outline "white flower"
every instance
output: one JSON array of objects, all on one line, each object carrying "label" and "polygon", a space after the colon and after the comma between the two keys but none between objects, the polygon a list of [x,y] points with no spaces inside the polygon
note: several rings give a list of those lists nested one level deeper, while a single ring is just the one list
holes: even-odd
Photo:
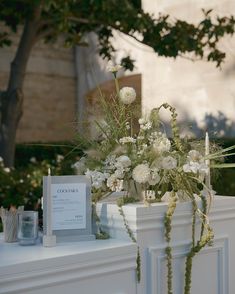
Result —
[{"label": "white flower", "polygon": [[126,124],[126,128],[128,131],[131,127],[130,128],[130,124],[131,123],[127,122],[126,122],[125,126]]},{"label": "white flower", "polygon": [[140,118],[138,121],[140,125],[141,125],[145,124],[146,120],[144,118]]},{"label": "white flower", "polygon": [[167,152],[169,151],[171,147],[171,143],[169,139],[167,138],[165,134],[159,133],[161,135],[153,141],[153,148],[155,152],[160,153]]},{"label": "white flower", "polygon": [[86,161],[85,157],[82,157],[80,160],[75,163],[72,167],[75,168],[76,172],[77,175],[81,175],[84,174],[84,173],[86,169]]},{"label": "white flower", "polygon": [[141,118],[138,120],[140,127],[140,129],[143,130],[147,130],[151,129],[152,125],[153,124],[149,121],[143,118]]},{"label": "white flower", "polygon": [[92,183],[92,187],[93,187],[97,189],[101,188],[103,183],[107,178],[108,176],[109,178],[109,174],[100,172],[96,170],[92,171],[88,169],[85,174],[86,176],[91,178]]},{"label": "white flower", "polygon": [[160,177],[158,173],[158,169],[156,168],[155,168],[151,170],[151,172],[149,181],[148,181],[150,185],[157,185],[155,184],[159,183],[160,179]]},{"label": "white flower", "polygon": [[115,174],[112,174],[107,180],[107,188],[108,186],[111,190],[112,191],[119,192],[123,190],[123,180],[118,179]]},{"label": "white flower", "polygon": [[118,167],[122,167],[127,168],[131,165],[131,161],[129,157],[125,155],[123,155],[121,156],[116,159],[116,163],[115,166]]},{"label": "white flower", "polygon": [[35,157],[31,157],[30,160],[31,163],[36,163],[37,161]]},{"label": "white flower", "polygon": [[191,152],[190,150],[187,157],[189,161],[200,162],[202,160],[202,156],[199,152],[195,150],[191,150]]},{"label": "white flower", "polygon": [[186,164],[183,165],[183,171],[187,173],[191,173],[190,172],[197,174],[195,173],[198,173],[203,176],[209,172],[209,169],[204,160],[202,156],[199,152],[195,150],[190,150],[192,151],[189,151]]},{"label": "white flower", "polygon": [[136,98],[136,90],[135,92],[134,88],[130,87],[123,87],[120,91],[119,93],[120,99],[124,104],[131,104]]},{"label": "white flower", "polygon": [[162,168],[168,170],[173,169],[177,167],[177,160],[171,156],[166,156],[168,157],[164,157],[162,160],[161,164]]},{"label": "white flower", "polygon": [[149,181],[150,177],[150,169],[148,165],[149,164],[140,164],[136,166],[133,171],[132,174],[133,179],[138,183],[142,184],[143,183],[147,183]]},{"label": "white flower", "polygon": [[183,165],[183,171],[187,173],[190,173],[191,172],[196,174],[198,172],[203,174],[207,174],[209,170],[207,165],[204,163],[202,163],[191,161]]},{"label": "white flower", "polygon": [[109,169],[114,169],[115,167],[116,159],[116,155],[108,155],[105,161],[104,162],[105,167]]},{"label": "white flower", "polygon": [[3,162],[3,158],[1,156],[0,158],[0,162]]},{"label": "white flower", "polygon": [[136,141],[137,140],[131,137],[122,137],[124,138],[120,138],[119,141],[121,144],[131,143],[135,143]]},{"label": "white flower", "polygon": [[57,162],[60,163],[64,158],[64,156],[59,154],[58,154],[56,158]]},{"label": "white flower", "polygon": [[120,167],[121,168],[116,169],[114,173],[114,174],[117,178],[122,179],[124,177],[125,169]]},{"label": "white flower", "polygon": [[10,173],[11,169],[10,171],[10,168],[6,167],[3,169],[6,173]]},{"label": "white flower", "polygon": [[109,63],[107,67],[107,71],[110,72],[115,73],[119,71],[122,67],[123,66],[116,64],[118,65],[114,65],[111,63]]}]

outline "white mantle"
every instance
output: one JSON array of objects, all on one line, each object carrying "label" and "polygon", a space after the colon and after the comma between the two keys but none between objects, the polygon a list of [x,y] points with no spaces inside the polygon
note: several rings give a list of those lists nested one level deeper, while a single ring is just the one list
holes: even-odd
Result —
[{"label": "white mantle", "polygon": [[[213,247],[207,247],[198,254],[193,261],[192,294],[235,294],[235,280],[233,276],[235,271],[235,235],[234,231],[235,223],[235,197],[217,196],[213,200],[209,216],[211,225],[214,230],[215,237]],[[167,207],[167,203],[158,203],[147,207],[142,204],[131,204],[123,206],[124,212],[129,225],[136,237],[141,253],[141,269],[142,277],[141,282],[138,286],[138,294],[166,294],[166,277],[165,254],[164,248],[167,246],[164,239],[164,229],[163,220]],[[187,202],[178,204],[172,222],[172,239],[174,278],[173,282],[174,290],[174,294],[182,294],[183,292],[185,254],[188,252],[191,238],[191,203]],[[124,240],[130,240],[123,225],[123,220],[119,212],[116,204],[107,202],[97,204],[97,211],[104,229],[108,231],[112,237]]]},{"label": "white mantle", "polygon": [[52,248],[45,248],[41,245],[31,246],[21,246],[16,243],[12,244],[4,243],[0,240],[0,294],[10,294],[72,294],[76,293],[83,294],[92,294],[96,293],[109,294],[136,294],[136,276],[135,272],[136,262],[136,246],[130,242],[108,239],[110,240],[105,240],[71,243],[62,243]]}]

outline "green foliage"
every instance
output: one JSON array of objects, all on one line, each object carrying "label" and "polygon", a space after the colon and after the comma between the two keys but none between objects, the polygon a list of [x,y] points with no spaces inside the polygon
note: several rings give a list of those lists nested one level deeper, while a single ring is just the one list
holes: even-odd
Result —
[{"label": "green foliage", "polygon": [[6,207],[24,205],[26,209],[37,209],[39,204],[38,202],[42,196],[42,177],[47,175],[49,166],[50,167],[53,175],[60,175],[73,174],[72,164],[78,159],[78,154],[72,154],[68,155],[68,148],[56,146],[37,146],[17,145],[16,152],[16,163],[15,168],[5,168],[2,160],[0,163],[0,206]]},{"label": "green foliage", "polygon": [[[102,0],[75,0],[61,1],[49,0],[45,1],[39,0],[2,0],[0,4],[0,20],[15,33],[20,25],[24,25],[29,20],[34,18],[36,14],[40,16],[36,32],[35,39],[38,40],[43,38],[46,42],[55,41],[59,35],[63,34],[66,46],[71,46],[75,44],[86,45],[82,37],[89,32],[94,32],[98,35],[99,52],[102,57],[110,59],[114,56],[116,49],[113,45],[113,30],[117,30],[134,38],[139,42],[151,46],[159,56],[175,57],[185,55],[192,53],[199,58],[205,58],[209,61],[214,61],[218,67],[224,59],[225,54],[217,45],[218,41],[225,35],[233,35],[235,22],[234,17],[213,17],[211,9],[207,11],[203,10],[203,19],[196,25],[179,20],[171,20],[169,15],[160,15],[156,18],[141,9],[141,1],[135,0],[121,0],[117,1],[113,0],[108,1]],[[5,46],[10,45],[11,34],[5,31],[0,33],[0,46]],[[123,56],[122,65],[131,70],[133,69],[133,59],[129,56]]]},{"label": "green foliage", "polygon": [[[213,188],[217,193],[218,195],[235,196],[235,180],[234,182],[235,176],[235,168],[232,168],[228,169],[220,169],[219,173],[217,172],[216,174],[216,171],[212,173],[212,184]],[[224,148],[226,148],[232,145],[235,145],[235,139],[231,138],[221,138],[223,139],[218,139],[214,141],[219,145]],[[225,162],[228,163],[234,163],[235,161],[235,155],[225,158]]]}]

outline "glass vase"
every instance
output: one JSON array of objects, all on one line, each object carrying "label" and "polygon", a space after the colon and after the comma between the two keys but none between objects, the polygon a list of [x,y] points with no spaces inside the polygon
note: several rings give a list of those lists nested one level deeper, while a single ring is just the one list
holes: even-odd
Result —
[{"label": "glass vase", "polygon": [[21,206],[17,208],[11,207],[9,210],[2,207],[0,209],[0,216],[2,220],[3,225],[4,241],[9,243],[16,242],[17,242],[17,237],[18,217],[18,213],[21,213],[25,207]]},{"label": "glass vase", "polygon": [[35,245],[38,237],[38,212],[36,211],[25,211],[19,214],[18,215],[18,233],[17,235],[19,244],[22,245]]}]

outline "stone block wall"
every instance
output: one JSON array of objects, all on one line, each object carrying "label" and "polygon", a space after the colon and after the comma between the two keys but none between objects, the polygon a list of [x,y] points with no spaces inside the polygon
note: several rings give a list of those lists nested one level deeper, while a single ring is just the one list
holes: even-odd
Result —
[{"label": "stone block wall", "polygon": [[[29,60],[24,86],[24,94],[25,96],[23,110],[23,115],[21,119],[17,133],[17,142],[51,142],[69,140],[73,138],[76,125],[76,79],[74,59],[74,53],[73,49],[68,49],[63,47],[62,39],[55,44],[50,44],[38,43],[33,50]],[[13,45],[8,48],[0,48],[0,89],[5,89],[7,86],[10,64],[14,56],[18,40],[17,34],[13,39]]]}]

